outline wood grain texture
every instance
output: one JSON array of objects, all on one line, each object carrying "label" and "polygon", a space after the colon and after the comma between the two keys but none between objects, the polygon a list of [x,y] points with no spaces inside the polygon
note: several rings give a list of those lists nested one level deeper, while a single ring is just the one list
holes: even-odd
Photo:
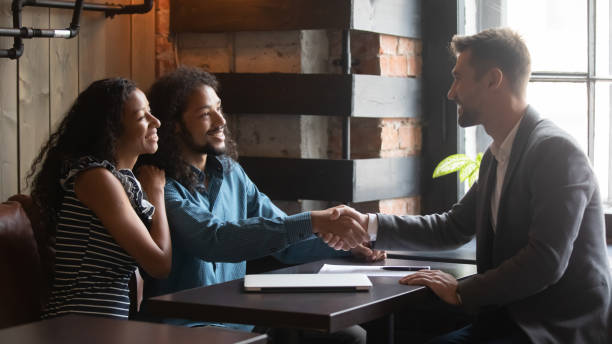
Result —
[{"label": "wood grain texture", "polygon": [[407,37],[419,38],[421,34],[421,0],[386,0],[382,1],[362,0],[208,0],[182,0],[171,2],[171,31],[176,33],[189,32],[224,32],[327,29],[351,29]]},{"label": "wood grain texture", "polygon": [[[65,115],[77,96],[79,91],[78,84],[78,54],[79,36],[69,39],[50,39],[50,46],[49,65],[53,67],[50,70],[50,118],[51,130],[54,131],[59,122]],[[50,9],[50,27],[56,29],[69,27],[72,17],[72,10],[56,9]]]},{"label": "wood grain texture", "polygon": [[[0,201],[4,201],[10,196],[18,192],[19,180],[18,173],[19,169],[18,154],[18,128],[17,123],[18,119],[17,108],[17,62],[14,60],[4,58],[0,60],[0,74],[2,77],[0,81]],[[0,26],[5,27],[12,27],[12,18],[10,9],[12,0],[0,0]],[[10,49],[13,45],[13,38],[0,37],[0,49]]]},{"label": "wood grain texture", "polygon": [[[47,139],[49,133],[50,121],[49,61],[49,38],[37,38],[24,41],[25,46],[23,55],[19,60],[19,133],[20,177],[20,193],[28,193],[30,189],[26,186],[25,179],[26,175],[30,168],[31,164],[38,153],[42,145]],[[28,8],[22,12],[23,26],[37,28],[49,28],[49,9],[43,8]]]},{"label": "wood grain texture", "polygon": [[[132,42],[131,49],[133,53],[131,57],[132,74],[132,78],[145,93],[155,81],[155,11],[154,9],[146,14],[142,14],[132,15]],[[142,0],[133,0],[132,3],[142,3]]]},{"label": "wood grain texture", "polygon": [[[131,54],[132,56],[131,45],[132,41],[131,34],[132,30],[131,15],[117,15],[112,18],[105,18],[104,25],[106,46],[105,50],[106,56],[106,69],[104,75],[106,77],[122,77],[132,79]],[[118,4],[127,5],[131,4],[130,0],[113,1]]]},{"label": "wood grain texture", "polygon": [[259,74],[249,73],[217,73],[222,88],[220,93],[227,113],[248,114],[298,114],[332,116],[346,116],[380,118],[401,118],[418,117],[421,113],[421,79],[413,78],[386,77],[370,75],[308,74],[294,74],[272,73]]},{"label": "wood grain texture", "polygon": [[222,32],[278,30],[321,29],[330,28],[340,29],[350,26],[350,1],[344,0],[209,0],[182,0],[171,2],[171,31],[176,33],[183,32]]},{"label": "wood grain texture", "polygon": [[243,156],[238,160],[258,188],[272,199],[279,200],[292,200],[303,199],[345,202],[362,202],[375,200],[414,196],[419,193],[420,163],[420,157],[364,159],[344,160],[310,159],[280,158],[248,157]]},{"label": "wood grain texture", "polygon": [[[87,88],[93,81],[101,79],[106,76],[107,43],[106,38],[106,19],[104,13],[84,11],[81,17],[81,29],[79,35],[79,93]],[[94,3],[105,3],[101,0],[95,0]]]}]

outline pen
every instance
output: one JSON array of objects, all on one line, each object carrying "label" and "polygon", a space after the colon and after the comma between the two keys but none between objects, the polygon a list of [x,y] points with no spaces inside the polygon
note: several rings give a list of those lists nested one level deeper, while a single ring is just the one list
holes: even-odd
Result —
[{"label": "pen", "polygon": [[396,271],[410,271],[429,270],[431,266],[383,266],[382,268],[383,270]]}]

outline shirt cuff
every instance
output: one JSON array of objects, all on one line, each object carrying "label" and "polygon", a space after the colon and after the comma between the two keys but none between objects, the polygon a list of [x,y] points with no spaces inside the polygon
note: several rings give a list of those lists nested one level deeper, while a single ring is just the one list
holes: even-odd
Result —
[{"label": "shirt cuff", "polygon": [[313,234],[311,221],[309,212],[305,212],[285,217],[284,222],[287,235],[288,244],[292,244],[306,239],[310,237]]},{"label": "shirt cuff", "polygon": [[368,213],[368,226],[367,231],[370,237],[370,241],[376,241],[377,234],[378,230],[378,223],[376,214]]}]

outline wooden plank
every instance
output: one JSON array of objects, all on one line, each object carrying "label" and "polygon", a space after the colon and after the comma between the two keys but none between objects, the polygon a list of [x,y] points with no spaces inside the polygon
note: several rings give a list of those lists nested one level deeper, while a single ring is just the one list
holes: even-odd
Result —
[{"label": "wooden plank", "polygon": [[386,0],[382,1],[360,0],[353,0],[353,11],[351,27],[352,29],[406,37],[421,38],[421,0]]},{"label": "wooden plank", "polygon": [[[131,78],[132,74],[131,61],[131,15],[117,15],[112,18],[107,18],[104,24],[106,47],[105,51],[106,55],[106,69],[104,77],[118,77]],[[131,0],[122,0],[113,2],[117,4],[126,5],[131,4]]]},{"label": "wooden plank", "polygon": [[180,1],[171,1],[171,30],[176,33],[185,32],[225,32],[275,30],[326,29],[337,29],[348,28],[350,24],[350,7],[351,1],[343,0],[196,0],[182,0]]},{"label": "wooden plank", "polygon": [[[15,60],[11,60],[3,57],[0,61],[0,74],[2,77],[0,81],[0,201],[4,201],[10,196],[18,192],[19,180],[18,174],[19,168],[18,152],[17,99],[17,64]],[[11,0],[0,0],[0,26],[5,27],[12,27]],[[13,39],[8,37],[0,37],[0,49],[8,49],[13,47]]]},{"label": "wooden plank", "polygon": [[226,113],[277,114],[303,114],[324,115],[345,116],[351,113],[350,91],[352,82],[351,76],[345,75],[309,74],[275,74],[219,73],[218,77],[221,85],[221,96]]},{"label": "wooden plank", "polygon": [[[139,88],[146,92],[155,80],[155,9],[153,9],[145,14],[140,14],[132,15],[132,35],[131,39],[132,59],[131,63],[132,67],[132,79],[138,84]],[[133,3],[142,3],[142,0],[132,0]]]},{"label": "wooden plank", "polygon": [[260,190],[275,200],[288,200],[307,199],[347,202],[352,200],[354,167],[353,161],[349,160],[302,159],[284,158],[240,157],[240,163],[250,177]]},{"label": "wooden plank", "polygon": [[[50,70],[50,122],[52,131],[54,131],[57,125],[67,112],[79,93],[78,82],[78,36],[71,39],[50,39],[50,54],[49,58]],[[58,9],[50,9],[50,27],[57,29],[69,27],[72,17],[72,10]]]},{"label": "wooden plank", "polygon": [[357,202],[413,196],[418,195],[420,178],[420,161],[419,157],[342,160],[280,158],[241,157],[239,160],[244,169],[260,190],[275,200],[289,200],[304,199],[345,202]]},{"label": "wooden plank", "polygon": [[421,79],[414,78],[394,77],[384,77],[372,75],[354,75],[354,88],[352,96],[353,102],[353,109],[352,116],[357,117],[374,117],[381,118],[398,117],[402,118],[411,117],[419,117],[421,113]]},{"label": "wooden plank", "polygon": [[[106,29],[105,16],[103,12],[83,11],[81,18],[81,27],[79,35],[79,93],[87,88],[93,81],[101,79],[106,76]],[[104,0],[92,0],[91,3],[104,3]]]},{"label": "wooden plank", "polygon": [[355,178],[353,198],[352,202],[362,202],[376,200],[415,196],[419,194],[420,172],[420,158],[413,156],[408,157],[396,158],[364,159],[355,159]]},{"label": "wooden plank", "polygon": [[421,79],[387,77],[367,75],[313,74],[274,74],[220,73],[217,76],[221,85],[220,93],[226,113],[251,114],[294,114],[336,116],[375,117],[418,117],[421,112]]},{"label": "wooden plank", "polygon": [[[49,74],[49,38],[38,38],[24,41],[25,46],[23,55],[19,60],[19,147],[20,169],[20,193],[28,193],[30,189],[26,188],[25,178],[33,160],[39,152],[42,144],[48,139],[50,123]],[[49,8],[27,8],[22,15],[23,26],[41,29],[49,27]]]},{"label": "wooden plank", "polygon": [[440,213],[447,211],[457,201],[458,189],[458,179],[456,175],[447,176],[435,179],[430,178],[435,167],[443,158],[458,152],[457,106],[454,102],[447,99],[447,93],[452,82],[451,72],[454,62],[448,56],[448,43],[457,31],[458,25],[457,12],[460,8],[458,1],[438,0],[428,0],[423,2],[423,80],[427,80],[423,90],[423,117],[427,123],[422,128],[422,173],[424,177],[421,183],[421,210],[423,214]]},{"label": "wooden plank", "polygon": [[171,30],[176,33],[187,32],[223,32],[281,30],[336,29],[350,29],[417,38],[421,37],[421,0],[386,0],[382,1],[362,0],[210,0],[182,0],[171,2]]}]

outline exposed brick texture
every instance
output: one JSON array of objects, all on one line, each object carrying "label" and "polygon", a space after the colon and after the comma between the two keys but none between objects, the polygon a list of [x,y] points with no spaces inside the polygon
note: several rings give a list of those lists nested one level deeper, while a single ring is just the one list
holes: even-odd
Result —
[{"label": "exposed brick texture", "polygon": [[155,12],[156,46],[155,48],[156,60],[155,72],[157,77],[158,77],[176,68],[173,43],[170,38],[169,16],[170,6],[170,0],[160,0],[155,2],[156,3]]},{"label": "exposed brick texture", "polygon": [[[337,30],[322,30],[204,34],[197,33],[174,35],[169,31],[169,0],[158,0],[156,4],[156,75],[159,76],[175,68],[177,63],[202,67],[213,72],[286,73],[340,73],[341,32]],[[228,118],[229,125],[238,144],[240,154],[251,156],[300,157],[316,158],[341,158],[341,119],[336,117],[294,116],[265,116],[233,115]],[[392,77],[420,77],[422,62],[422,45],[420,41],[408,38],[357,31],[352,31],[351,38],[352,72],[358,74],[382,75]],[[421,125],[417,119],[397,119],[355,118],[351,121],[351,158],[402,157],[421,154]],[[395,214],[418,214],[420,210],[420,197],[413,197],[353,204],[360,210],[368,212],[381,212]],[[306,208],[305,202],[284,202],[282,207],[292,213]]]}]

